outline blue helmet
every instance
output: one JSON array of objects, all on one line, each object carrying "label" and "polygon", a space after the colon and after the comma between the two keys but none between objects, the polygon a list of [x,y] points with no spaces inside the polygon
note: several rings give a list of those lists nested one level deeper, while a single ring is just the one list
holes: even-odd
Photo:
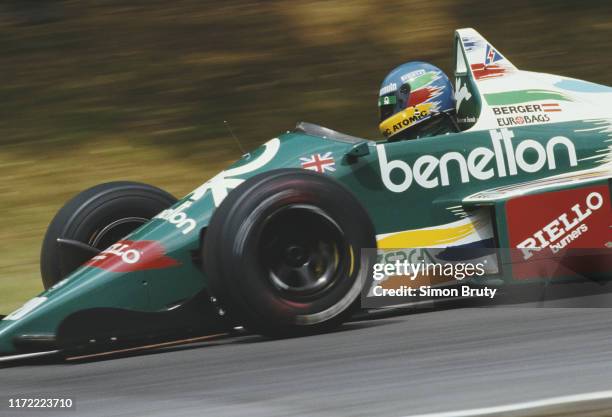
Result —
[{"label": "blue helmet", "polygon": [[379,130],[386,138],[405,138],[416,137],[414,132],[422,129],[414,129],[418,125],[423,128],[426,121],[434,119],[439,115],[447,114],[452,115],[455,111],[455,103],[453,87],[445,73],[435,66],[422,62],[415,61],[400,65],[391,71],[385,78],[380,89],[378,102],[380,118]]}]

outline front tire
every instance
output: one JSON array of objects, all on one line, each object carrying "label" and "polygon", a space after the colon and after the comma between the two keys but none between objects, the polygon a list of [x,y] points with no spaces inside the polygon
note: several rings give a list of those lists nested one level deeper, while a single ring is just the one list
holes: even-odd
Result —
[{"label": "front tire", "polygon": [[102,251],[148,221],[158,213],[174,204],[178,200],[170,194],[150,185],[133,182],[122,181],[100,184],[81,192],[63,206],[50,223],[43,241],[40,265],[44,288],[50,288],[92,257],[87,252],[75,254],[70,252],[58,243],[58,239],[68,239]]},{"label": "front tire", "polygon": [[273,336],[285,336],[298,335],[326,330],[342,323],[351,313],[373,260],[361,255],[361,248],[376,248],[374,228],[366,211],[352,193],[335,180],[313,172],[297,169],[281,169],[260,174],[246,181],[229,194],[213,215],[204,237],[203,260],[212,293],[235,320],[255,332]]}]

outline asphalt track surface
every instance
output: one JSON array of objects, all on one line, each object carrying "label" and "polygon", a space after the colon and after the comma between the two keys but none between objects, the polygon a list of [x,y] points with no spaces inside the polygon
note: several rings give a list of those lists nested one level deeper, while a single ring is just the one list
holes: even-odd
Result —
[{"label": "asphalt track surface", "polygon": [[[248,335],[217,339],[191,345],[77,363],[30,364],[0,369],[0,416],[52,415],[107,416],[291,416],[295,415],[318,416],[352,415],[357,416],[402,416],[488,407],[560,396],[612,389],[612,308],[507,308],[465,308],[430,311],[418,309],[411,314],[348,323],[336,332],[301,338],[270,340]],[[45,397],[73,397],[77,411],[16,411],[6,408],[6,398]],[[509,415],[561,415],[564,410],[573,415],[585,415],[589,407],[597,409],[593,416],[612,415],[611,401],[600,401],[589,405],[567,406]]]}]

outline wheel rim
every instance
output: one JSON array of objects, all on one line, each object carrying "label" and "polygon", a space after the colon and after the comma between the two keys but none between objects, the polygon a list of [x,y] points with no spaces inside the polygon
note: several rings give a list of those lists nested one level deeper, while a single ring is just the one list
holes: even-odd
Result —
[{"label": "wheel rim", "polygon": [[88,244],[98,249],[105,249],[143,224],[149,221],[149,219],[141,217],[127,217],[116,220],[102,228],[101,230],[95,232],[89,240]]},{"label": "wheel rim", "polygon": [[303,300],[305,298],[317,297],[331,289],[343,275],[348,261],[349,248],[345,241],[343,231],[333,219],[316,206],[295,204],[284,207],[267,217],[262,227],[260,236],[261,248],[260,258],[265,275],[272,287],[286,298]]}]

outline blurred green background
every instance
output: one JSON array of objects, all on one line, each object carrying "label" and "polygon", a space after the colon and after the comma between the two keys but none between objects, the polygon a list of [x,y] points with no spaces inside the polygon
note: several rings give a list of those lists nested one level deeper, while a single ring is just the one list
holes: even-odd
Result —
[{"label": "blurred green background", "polygon": [[412,1],[255,1],[235,0],[213,1],[185,0],[111,1],[5,0],[0,3],[0,212],[0,313],[6,314],[42,289],[38,268],[39,247],[47,224],[62,204],[81,190],[101,182],[124,179],[148,182],[181,197],[241,154],[222,122],[227,119],[246,148],[253,147],[305,120],[363,137],[378,138],[376,98],[380,82],[392,67],[409,60],[426,60],[450,72],[453,29],[471,26],[479,31],[520,68],[561,74],[610,85],[612,22],[610,1],[538,1],[486,2],[463,0]]}]

